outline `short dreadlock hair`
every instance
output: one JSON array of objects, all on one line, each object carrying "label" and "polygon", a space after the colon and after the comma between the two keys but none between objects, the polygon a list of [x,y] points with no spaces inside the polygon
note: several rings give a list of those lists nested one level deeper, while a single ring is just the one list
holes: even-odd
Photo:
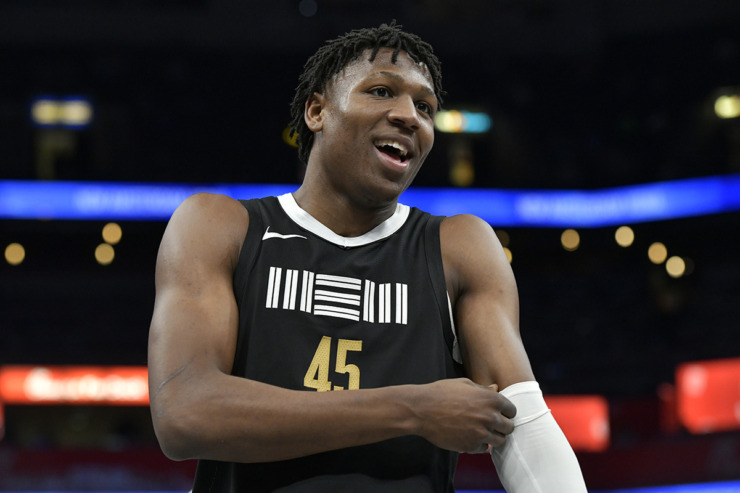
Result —
[{"label": "short dreadlock hair", "polygon": [[398,55],[403,50],[416,63],[423,63],[429,70],[432,80],[437,101],[441,105],[444,93],[441,83],[441,65],[431,46],[416,35],[403,31],[401,25],[396,25],[395,20],[389,24],[383,24],[376,28],[353,30],[335,39],[327,41],[305,64],[291,106],[291,119],[290,126],[295,136],[300,159],[307,164],[313,142],[314,134],[307,126],[304,120],[305,102],[315,93],[323,93],[331,79],[348,65],[357,59],[367,50],[372,50],[368,59],[371,63],[381,48],[393,48],[392,62],[396,63]]}]

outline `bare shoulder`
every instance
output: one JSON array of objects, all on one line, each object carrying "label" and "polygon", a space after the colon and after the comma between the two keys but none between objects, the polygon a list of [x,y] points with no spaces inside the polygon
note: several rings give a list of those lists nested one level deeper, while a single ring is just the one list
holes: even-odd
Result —
[{"label": "bare shoulder", "polygon": [[491,226],[479,217],[471,214],[460,214],[445,218],[442,222],[440,231],[441,235],[441,239],[444,247],[446,241],[454,244],[446,246],[453,246],[461,240],[471,240],[479,242],[493,241],[498,244],[498,241]]},{"label": "bare shoulder", "polygon": [[207,193],[198,193],[187,198],[174,212],[166,228],[160,248],[158,263],[173,261],[193,263],[197,262],[216,263],[233,267],[236,261],[248,227],[249,220],[247,211],[238,201],[223,195]]},{"label": "bare shoulder", "polygon": [[482,219],[476,216],[468,214],[461,214],[444,218],[440,228],[440,238],[443,261],[450,294],[455,298],[458,293],[472,282],[485,280],[487,276],[494,275],[498,278],[510,276],[510,266],[499,240],[491,226]]},{"label": "bare shoulder", "polygon": [[235,226],[248,219],[247,211],[238,201],[225,195],[209,193],[196,193],[185,200],[174,212],[170,222],[183,223],[188,223],[193,226],[197,225],[201,228],[214,228],[219,229],[225,225]]}]

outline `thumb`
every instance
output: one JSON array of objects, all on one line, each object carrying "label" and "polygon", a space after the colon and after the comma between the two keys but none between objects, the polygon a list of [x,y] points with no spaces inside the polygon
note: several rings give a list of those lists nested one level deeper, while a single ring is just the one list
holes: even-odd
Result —
[{"label": "thumb", "polygon": [[488,386],[488,388],[494,391],[498,391],[498,385],[496,384],[492,384]]}]

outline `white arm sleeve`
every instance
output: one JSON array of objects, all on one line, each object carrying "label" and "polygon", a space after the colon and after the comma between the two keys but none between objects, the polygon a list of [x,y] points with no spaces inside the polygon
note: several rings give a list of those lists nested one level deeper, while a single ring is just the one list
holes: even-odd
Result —
[{"label": "white arm sleeve", "polygon": [[516,406],[517,412],[514,420],[515,430],[506,437],[505,445],[491,449],[491,455],[501,481],[508,493],[578,493],[587,491],[577,459],[567,440],[548,409],[537,382],[529,381],[511,385],[500,392]]}]

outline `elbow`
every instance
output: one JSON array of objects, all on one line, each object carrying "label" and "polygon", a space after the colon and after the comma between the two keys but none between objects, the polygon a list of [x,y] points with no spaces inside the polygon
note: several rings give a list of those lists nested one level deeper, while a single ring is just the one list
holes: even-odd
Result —
[{"label": "elbow", "polygon": [[157,440],[164,455],[175,461],[180,461],[199,458],[199,439],[194,432],[198,429],[196,424],[191,422],[191,418],[194,414],[186,409],[187,407],[168,406],[157,404],[153,401],[151,407],[152,423]]},{"label": "elbow", "polygon": [[172,426],[168,424],[161,424],[154,427],[156,436],[161,449],[165,456],[174,461],[180,461],[197,458],[188,445],[187,439]]}]

